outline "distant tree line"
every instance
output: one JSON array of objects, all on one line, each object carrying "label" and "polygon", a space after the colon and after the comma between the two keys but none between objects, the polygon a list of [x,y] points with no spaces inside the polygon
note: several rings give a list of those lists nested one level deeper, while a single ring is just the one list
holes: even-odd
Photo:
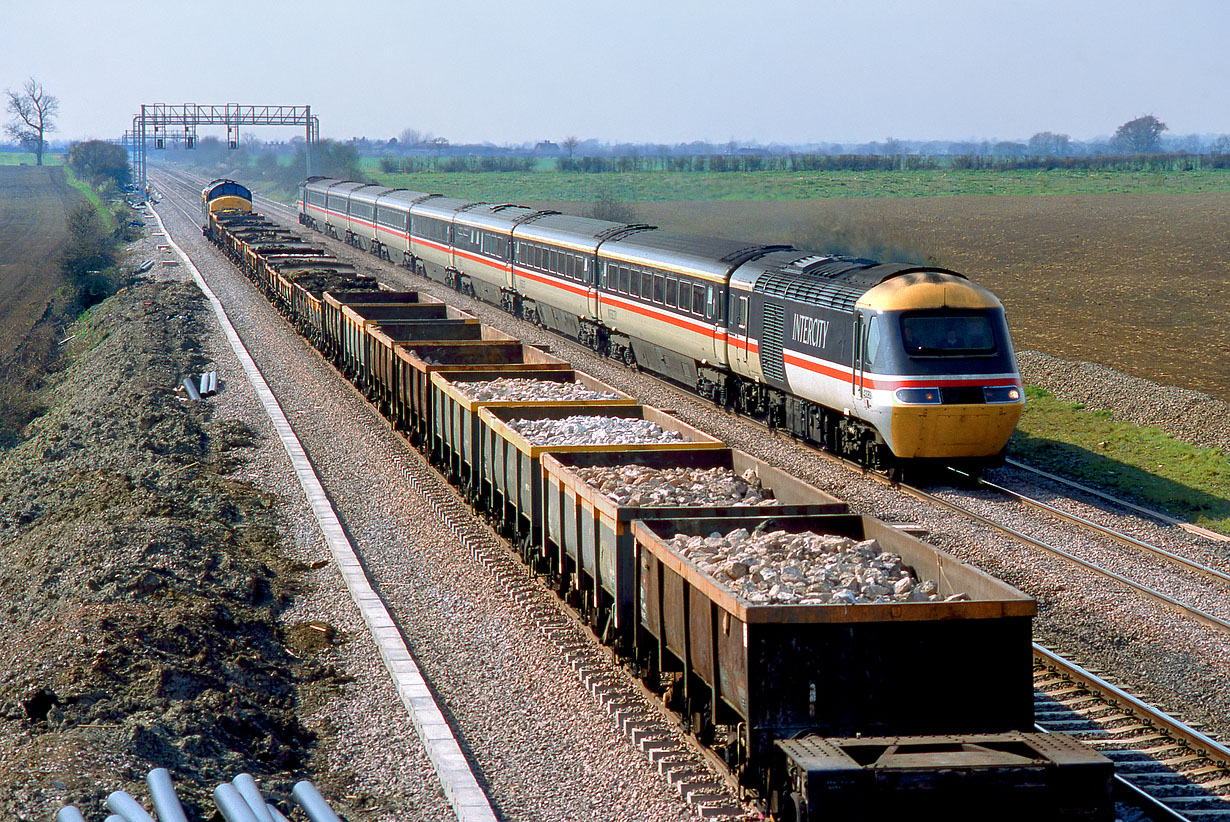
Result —
[{"label": "distant tree line", "polygon": [[481,156],[455,156],[451,157],[381,157],[379,164],[380,170],[385,173],[427,173],[432,172],[453,173],[476,172],[526,172],[534,170],[537,160],[531,157]]}]

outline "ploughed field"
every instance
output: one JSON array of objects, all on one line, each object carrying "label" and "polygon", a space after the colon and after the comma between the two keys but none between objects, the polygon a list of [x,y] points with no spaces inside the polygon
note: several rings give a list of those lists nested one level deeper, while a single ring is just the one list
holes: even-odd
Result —
[{"label": "ploughed field", "polygon": [[[636,218],[668,229],[769,242],[789,241],[803,248],[938,264],[967,274],[1003,299],[1017,350],[1036,349],[1064,359],[1092,361],[1163,384],[1191,388],[1230,401],[1230,245],[1230,192],[1166,194],[1096,194],[829,199],[783,202],[729,201],[637,203]],[[560,210],[578,211],[577,203],[554,203]]]},{"label": "ploughed field", "polygon": [[68,184],[62,167],[0,166],[0,359],[17,350],[24,338],[43,315],[55,291],[62,284],[57,257],[66,235],[66,216],[80,200],[80,195]]}]

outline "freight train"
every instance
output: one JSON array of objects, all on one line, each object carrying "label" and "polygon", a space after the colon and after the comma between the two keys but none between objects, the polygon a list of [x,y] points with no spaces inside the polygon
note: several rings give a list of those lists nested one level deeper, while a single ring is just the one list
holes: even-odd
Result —
[{"label": "freight train", "polygon": [[991,293],[959,273],[932,266],[882,263],[854,257],[810,254],[789,247],[664,232],[648,225],[629,225],[507,204],[485,203],[315,176],[299,184],[299,223],[387,259],[581,342],[597,352],[666,377],[712,400],[877,470],[894,471],[904,465],[948,464],[973,472],[998,463],[1023,409],[1024,396],[1002,305]]},{"label": "freight train", "polygon": [[[1071,819],[1110,822],[1112,763],[1066,736],[1033,732],[1031,621],[1037,609],[1033,599],[874,517],[850,515],[844,502],[580,372],[545,350],[483,325],[464,312],[414,292],[392,292],[246,208],[214,208],[210,187],[203,194],[204,232],[233,260],[268,300],[387,416],[507,539],[531,569],[542,575],[628,667],[647,683],[777,821],[806,822],[827,818]],[[731,579],[705,570],[679,548],[679,541],[732,533],[788,540],[805,531],[850,541],[875,540],[876,551],[892,552],[909,576],[933,581],[931,593],[912,599],[880,593],[873,602],[750,599]],[[657,504],[636,497],[613,499],[585,478],[587,470],[677,470],[722,471],[760,486],[774,505],[764,508],[729,502]],[[663,437],[615,444],[543,443],[525,433],[534,423],[569,422],[579,413],[603,430],[625,424],[651,424]],[[593,394],[583,399],[500,399],[475,389],[500,376],[538,385],[573,384]]]}]

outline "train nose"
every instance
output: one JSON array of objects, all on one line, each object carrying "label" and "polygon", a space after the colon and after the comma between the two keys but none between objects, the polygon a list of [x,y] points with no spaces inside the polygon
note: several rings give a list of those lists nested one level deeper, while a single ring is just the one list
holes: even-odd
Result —
[{"label": "train nose", "polygon": [[972,404],[896,406],[892,409],[891,423],[892,449],[897,456],[904,458],[929,458],[988,457],[998,454],[1006,444],[1023,412],[1023,401],[988,404]]}]

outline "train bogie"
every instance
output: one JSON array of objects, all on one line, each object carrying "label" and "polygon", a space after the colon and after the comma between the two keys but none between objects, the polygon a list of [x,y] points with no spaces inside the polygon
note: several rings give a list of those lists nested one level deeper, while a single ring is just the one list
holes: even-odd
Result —
[{"label": "train bogie", "polygon": [[1009,732],[992,734],[831,738],[809,737],[778,741],[780,780],[771,793],[769,804],[776,818],[805,822],[827,819],[868,818],[869,798],[873,797],[875,819],[1003,820],[1010,822],[1063,819],[1085,822],[1110,822],[1115,818],[1112,791],[1113,764],[1110,759],[1063,734]]}]

